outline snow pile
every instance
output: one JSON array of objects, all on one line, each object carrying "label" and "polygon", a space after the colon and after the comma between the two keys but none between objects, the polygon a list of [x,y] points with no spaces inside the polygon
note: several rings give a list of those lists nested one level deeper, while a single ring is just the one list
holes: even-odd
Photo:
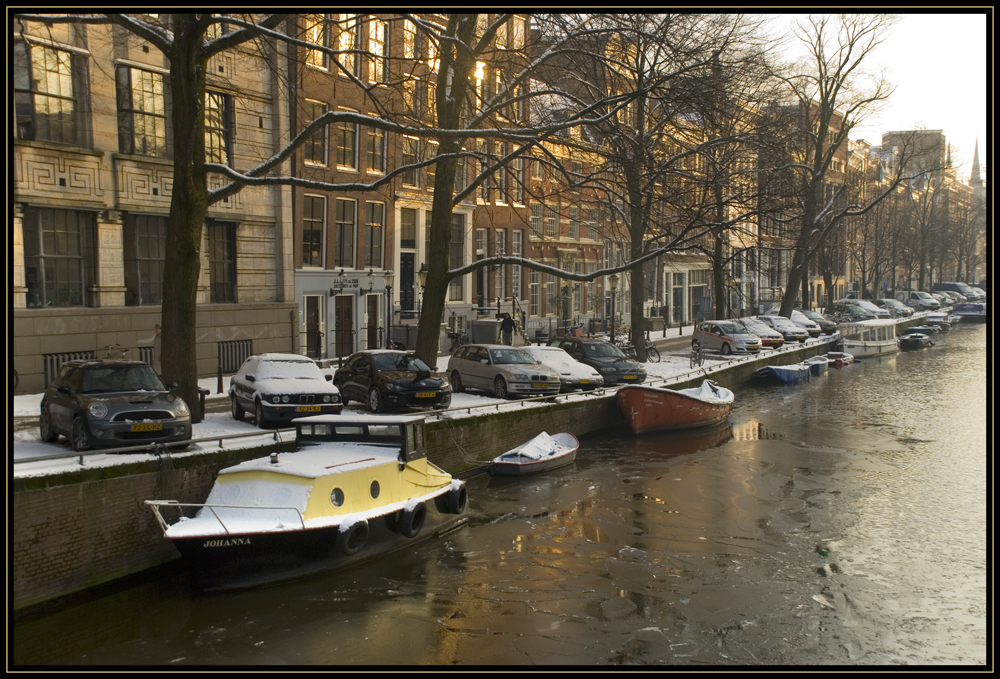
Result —
[{"label": "snow pile", "polygon": [[732,391],[723,387],[716,385],[709,380],[704,380],[700,387],[679,390],[679,393],[707,402],[718,404],[732,403],[735,397]]},{"label": "snow pile", "polygon": [[193,519],[178,522],[167,530],[166,535],[170,537],[228,533],[267,532],[303,527],[302,520],[313,486],[308,484],[256,480],[251,482],[216,482],[205,504],[215,506],[201,508]]},{"label": "snow pile", "polygon": [[524,444],[502,455],[500,459],[512,457],[514,458],[518,457],[536,460],[555,454],[559,447],[554,439],[544,431],[537,436]]}]

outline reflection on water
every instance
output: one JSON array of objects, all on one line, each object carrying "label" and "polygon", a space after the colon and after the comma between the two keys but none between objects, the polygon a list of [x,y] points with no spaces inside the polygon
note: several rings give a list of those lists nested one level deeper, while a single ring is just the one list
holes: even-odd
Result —
[{"label": "reflection on water", "polygon": [[191,590],[179,575],[15,627],[12,650],[15,663],[148,665],[555,664],[982,664],[986,662],[986,472],[985,327],[957,328],[929,350],[863,361],[796,386],[739,388],[731,425],[702,431],[635,437],[623,430],[584,439],[575,465],[525,478],[479,477],[470,481],[470,524],[447,538],[344,572],[246,592],[206,595]]}]

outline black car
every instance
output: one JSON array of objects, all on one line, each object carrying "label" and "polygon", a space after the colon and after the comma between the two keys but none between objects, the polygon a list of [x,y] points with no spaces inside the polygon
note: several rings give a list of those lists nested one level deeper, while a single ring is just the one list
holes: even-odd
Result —
[{"label": "black car", "polygon": [[150,366],[144,362],[114,359],[72,360],[63,365],[55,379],[45,390],[40,407],[40,438],[46,442],[55,442],[59,435],[67,436],[75,451],[101,447],[122,447],[190,440],[192,431],[190,412],[185,402],[175,392],[175,383],[165,386]]},{"label": "black car", "polygon": [[372,412],[382,412],[385,407],[433,407],[440,410],[451,406],[452,388],[445,376],[431,372],[432,368],[413,352],[389,350],[369,350],[356,353],[349,357],[345,365],[334,373],[334,385],[339,389],[345,404],[352,400],[364,402]]},{"label": "black car", "polygon": [[605,341],[576,337],[559,337],[549,340],[548,345],[561,347],[575,359],[596,369],[604,379],[605,386],[620,384],[634,384],[643,382],[646,378],[647,374],[641,364],[626,357],[624,353],[613,344]]}]

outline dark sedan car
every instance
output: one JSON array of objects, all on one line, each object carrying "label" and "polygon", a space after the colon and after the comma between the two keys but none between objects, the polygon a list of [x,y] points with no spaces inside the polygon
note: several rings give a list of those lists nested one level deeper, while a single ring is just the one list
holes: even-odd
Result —
[{"label": "dark sedan car", "polygon": [[387,407],[432,407],[443,410],[451,405],[452,387],[443,374],[433,373],[431,368],[413,352],[386,350],[370,350],[354,353],[334,375],[334,383],[340,391],[345,404],[350,400],[366,403],[369,410],[376,413],[381,412]]},{"label": "dark sedan car", "polygon": [[60,434],[66,436],[76,452],[93,447],[121,447],[191,440],[191,414],[185,402],[173,392],[177,385],[165,386],[149,364],[138,361],[104,359],[71,361],[63,365],[57,376],[44,392],[40,412],[40,438],[46,442],[55,442]]},{"label": "dark sedan car", "polygon": [[549,346],[559,346],[574,358],[596,369],[604,379],[605,386],[641,383],[646,379],[647,373],[641,364],[626,357],[624,353],[613,344],[605,341],[578,337],[557,337],[549,341]]}]

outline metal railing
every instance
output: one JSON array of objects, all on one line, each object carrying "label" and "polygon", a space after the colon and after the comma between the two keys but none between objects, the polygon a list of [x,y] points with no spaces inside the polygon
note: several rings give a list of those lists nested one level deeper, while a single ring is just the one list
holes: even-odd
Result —
[{"label": "metal railing", "polygon": [[[301,512],[297,507],[283,506],[255,506],[233,505],[217,505],[189,503],[182,503],[172,500],[146,500],[145,504],[151,507],[165,533],[173,524],[169,524],[160,513],[160,508],[166,506],[179,508],[186,507],[209,508],[213,515],[227,535],[233,534],[215,510],[217,508],[247,509],[258,510],[290,510],[295,512],[303,529],[305,528],[304,519]],[[203,537],[204,533],[199,533],[198,537]]]},{"label": "metal railing", "polygon": [[14,458],[14,465],[33,462],[72,458],[79,457],[79,465],[84,465],[84,458],[89,455],[140,453],[148,453],[159,456],[170,453],[172,448],[185,447],[192,444],[216,441],[221,449],[225,440],[265,436],[272,436],[274,441],[280,444],[286,442],[281,439],[282,434],[291,434],[294,438],[295,428],[278,429],[280,430],[224,434],[181,441],[114,448],[96,449],[80,452],[68,452],[22,458]]}]

